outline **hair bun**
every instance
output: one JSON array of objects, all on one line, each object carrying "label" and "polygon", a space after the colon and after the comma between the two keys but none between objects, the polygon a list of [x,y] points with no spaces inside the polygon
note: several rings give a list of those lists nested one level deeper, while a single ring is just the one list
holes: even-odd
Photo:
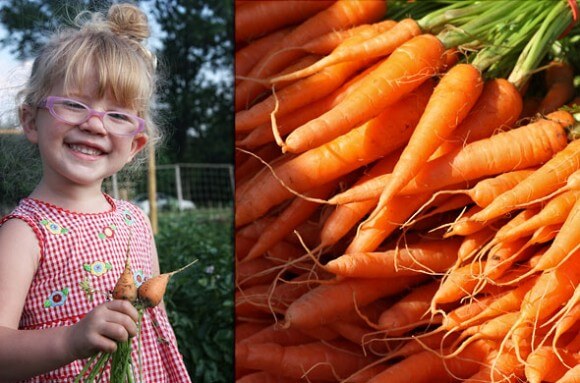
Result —
[{"label": "hair bun", "polygon": [[141,9],[134,5],[125,3],[126,4],[116,4],[111,6],[107,16],[111,30],[115,33],[135,40],[140,42],[146,39],[150,36],[150,31],[147,16]]}]

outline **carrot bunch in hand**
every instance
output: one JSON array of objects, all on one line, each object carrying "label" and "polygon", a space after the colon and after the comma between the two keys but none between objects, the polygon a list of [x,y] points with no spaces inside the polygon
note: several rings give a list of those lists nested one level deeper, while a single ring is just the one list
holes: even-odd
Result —
[{"label": "carrot bunch in hand", "polygon": [[[545,54],[573,19],[566,2],[400,2],[338,1],[301,18],[289,14],[288,21],[236,46],[240,55],[275,40],[250,63],[242,60],[235,92],[243,96],[236,108],[236,192],[235,196],[236,254],[236,382],[359,382],[412,383],[450,381],[475,382],[576,382],[578,377],[578,296],[580,250],[579,223],[580,129],[570,106],[572,67]],[[528,114],[523,102],[532,94],[545,96],[541,112]],[[535,75],[550,79],[539,89],[529,90]],[[236,12],[251,12],[244,3],[236,5]],[[343,17],[348,7],[358,19]],[[401,16],[391,19],[385,5]]]},{"label": "carrot bunch in hand", "polygon": [[[116,283],[111,295],[112,299],[125,300],[130,301],[137,309],[139,318],[136,326],[140,329],[141,319],[147,308],[155,307],[160,304],[171,276],[191,266],[196,260],[177,270],[152,277],[143,282],[140,286],[136,285],[129,258],[131,237],[129,237],[127,245],[125,266]],[[133,338],[129,339],[123,342],[118,342],[116,350],[112,353],[101,352],[91,357],[77,376],[75,382],[93,383],[99,381],[108,363],[110,363],[110,383],[122,383],[138,381],[142,381],[140,365],[132,360]],[[138,353],[142,352],[138,348]]]}]

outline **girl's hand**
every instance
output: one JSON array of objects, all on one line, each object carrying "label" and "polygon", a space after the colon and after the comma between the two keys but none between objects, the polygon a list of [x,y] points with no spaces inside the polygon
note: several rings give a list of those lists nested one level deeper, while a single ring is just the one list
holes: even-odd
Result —
[{"label": "girl's hand", "polygon": [[125,341],[137,334],[137,330],[138,312],[130,302],[122,300],[112,300],[96,307],[91,311],[80,321],[69,328],[67,342],[76,360],[89,357],[100,351],[111,353],[115,351],[117,347],[117,342]]}]

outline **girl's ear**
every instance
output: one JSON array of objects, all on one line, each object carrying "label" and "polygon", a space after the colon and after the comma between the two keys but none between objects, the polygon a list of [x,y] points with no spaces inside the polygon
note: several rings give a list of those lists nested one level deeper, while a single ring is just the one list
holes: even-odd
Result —
[{"label": "girl's ear", "polygon": [[137,134],[133,139],[131,146],[131,150],[129,158],[127,162],[133,161],[132,160],[137,153],[138,153],[144,148],[148,141],[148,136],[145,134],[140,133],[142,134]]},{"label": "girl's ear", "polygon": [[27,138],[31,143],[36,144],[38,143],[38,136],[36,124],[36,109],[28,105],[21,105],[19,112],[19,116],[22,127],[25,134]]}]

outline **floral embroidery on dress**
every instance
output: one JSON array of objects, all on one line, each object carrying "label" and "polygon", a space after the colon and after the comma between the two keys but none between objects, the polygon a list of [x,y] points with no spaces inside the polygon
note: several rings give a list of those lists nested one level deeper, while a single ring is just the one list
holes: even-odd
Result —
[{"label": "floral embroidery on dress", "polygon": [[114,232],[115,234],[116,227],[114,224],[110,224],[102,229],[103,231],[99,233],[98,232],[98,237],[102,239],[105,239],[114,237]]},{"label": "floral embroidery on dress", "polygon": [[124,221],[127,226],[131,226],[133,225],[135,221],[133,216],[129,209],[125,209],[123,212],[123,217]]},{"label": "floral embroidery on dress", "polygon": [[66,287],[61,290],[54,291],[44,303],[44,307],[47,308],[62,306],[66,302],[68,295],[69,291]]},{"label": "floral embroidery on dress", "polygon": [[97,277],[104,275],[106,272],[112,269],[112,265],[108,262],[102,261],[96,261],[91,264],[84,264],[83,268],[86,271]]},{"label": "floral embroidery on dress", "polygon": [[51,233],[56,235],[60,234],[64,234],[68,233],[69,230],[52,221],[44,219],[39,222],[43,225],[43,226],[47,228]]},{"label": "floral embroidery on dress", "polygon": [[81,281],[79,283],[82,291],[85,292],[86,296],[90,303],[91,302],[92,302],[94,298],[95,291],[92,286],[91,283],[90,278],[86,277]]}]

